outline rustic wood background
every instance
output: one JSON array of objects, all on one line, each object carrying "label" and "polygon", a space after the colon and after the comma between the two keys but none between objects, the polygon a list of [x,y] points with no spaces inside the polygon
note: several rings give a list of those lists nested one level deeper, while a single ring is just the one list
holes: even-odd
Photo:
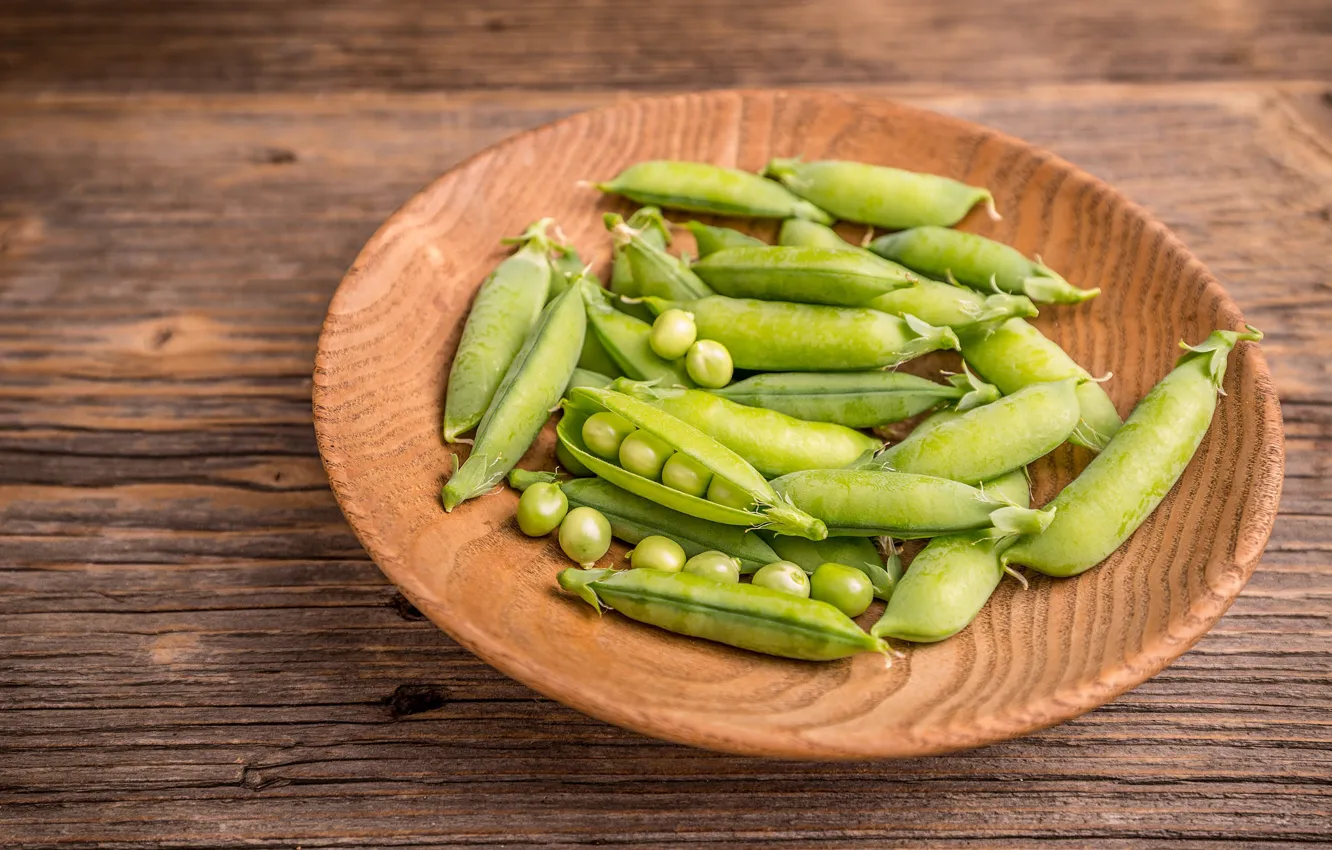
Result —
[{"label": "rustic wood background", "polygon": [[[1179,848],[1332,843],[1332,368],[1332,5],[1325,0],[1102,0],[1087,4],[942,2],[566,2],[10,0],[0,5],[0,845],[28,847],[639,846],[1137,845],[1157,838]],[[510,133],[635,92],[760,85],[812,85],[877,92],[997,127],[1051,149],[1111,182],[1167,222],[1226,284],[1251,321],[1263,328],[1288,427],[1284,506],[1262,566],[1235,607],[1197,647],[1150,683],[1076,722],[986,750],[908,763],[841,765],[776,763],[722,756],[655,742],[588,719],[504,679],[422,620],[366,558],[335,507],[315,450],[309,399],[313,350],[325,306],[344,269],[384,217],[442,170]]]}]

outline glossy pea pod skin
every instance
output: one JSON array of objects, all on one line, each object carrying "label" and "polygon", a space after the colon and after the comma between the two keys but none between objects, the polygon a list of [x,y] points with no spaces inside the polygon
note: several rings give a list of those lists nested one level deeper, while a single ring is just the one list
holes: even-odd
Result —
[{"label": "glossy pea pod skin", "polygon": [[618,214],[608,213],[604,218],[606,227],[611,233],[618,249],[628,261],[632,274],[634,297],[649,296],[679,299],[700,298],[712,294],[712,290],[696,275],[686,263],[644,237],[644,233],[653,231],[639,232],[628,226]]},{"label": "glossy pea pod skin", "polygon": [[978,203],[985,202],[994,218],[993,197],[989,190],[972,186],[941,176],[855,162],[831,160],[806,162],[796,159],[778,159],[771,160],[763,173],[779,181],[794,193],[828,211],[833,217],[895,230],[926,225],[951,226],[961,220]]},{"label": "glossy pea pod skin", "polygon": [[946,403],[953,403],[963,410],[998,399],[998,388],[976,381],[969,375],[953,376],[946,385],[906,373],[876,370],[860,372],[799,372],[759,374],[712,392],[736,403],[777,411],[804,421],[837,423],[850,428],[872,428],[904,420]]},{"label": "glossy pea pod skin", "polygon": [[867,308],[837,307],[712,296],[700,300],[677,302],[651,298],[644,300],[657,315],[674,306],[694,315],[699,338],[719,342],[728,350],[736,368],[763,371],[855,371],[894,366],[933,350],[958,348],[958,338],[951,329],[931,326],[914,317],[900,318]]},{"label": "glossy pea pod skin", "polygon": [[673,574],[649,569],[633,569],[625,571],[564,569],[558,576],[559,585],[599,609],[603,605],[634,620],[677,633],[779,657],[813,661],[830,661],[865,652],[887,653],[886,643],[865,633],[849,618],[829,604],[750,584],[723,584],[686,573]]},{"label": "glossy pea pod skin", "polygon": [[881,441],[841,425],[803,421],[775,411],[741,405],[704,390],[661,389],[620,379],[611,388],[643,400],[692,425],[737,453],[766,477],[770,478],[805,469],[846,467],[865,453],[882,447]]},{"label": "glossy pea pod skin", "polygon": [[1049,525],[1053,512],[1018,507],[974,487],[951,480],[920,475],[879,470],[843,469],[799,471],[772,481],[773,488],[794,506],[824,521],[830,536],[888,536],[899,539],[915,539],[973,530],[989,529],[994,537],[1037,531]]},{"label": "glossy pea pod skin", "polygon": [[460,342],[449,371],[442,431],[445,441],[451,443],[480,422],[493,400],[507,369],[517,355],[538,320],[550,290],[553,273],[550,253],[554,247],[547,234],[553,219],[542,219],[529,227],[517,240],[520,246],[517,252],[503,261],[483,283],[468,314]]},{"label": "glossy pea pod skin", "polygon": [[752,173],[705,163],[663,160],[640,162],[625,169],[612,181],[596,184],[601,191],[626,197],[639,203],[700,213],[761,218],[803,218],[830,224],[833,218],[813,204],[796,196],[779,184]]},{"label": "glossy pea pod skin", "polygon": [[1069,440],[1094,451],[1100,451],[1120,427],[1121,421],[1113,402],[1102,387],[1057,344],[1043,335],[1039,329],[1018,317],[993,328],[959,331],[964,360],[982,377],[997,386],[1004,394],[1012,394],[1031,384],[1074,378],[1086,379],[1075,391],[1079,401],[1080,421]]},{"label": "glossy pea pod skin", "polygon": [[[580,388],[572,391],[564,403],[565,413],[557,427],[557,437],[574,457],[599,476],[628,491],[680,512],[725,524],[771,529],[776,532],[822,540],[828,534],[822,522],[779,498],[762,474],[740,456],[703,432],[648,403],[616,391]],[[746,497],[752,507],[748,510],[721,504],[676,490],[654,480],[637,475],[590,452],[581,438],[582,425],[588,416],[601,411],[609,411],[627,420],[643,433],[663,443],[714,474],[714,484],[719,480]]]},{"label": "glossy pea pod skin", "polygon": [[1058,382],[1029,385],[1013,394],[912,433],[908,438],[887,449],[862,468],[880,468],[950,479],[975,485],[1020,468],[1052,451],[1068,439],[1079,421],[1079,406],[1075,390],[1079,379],[1066,379]]},{"label": "glossy pea pod skin", "polygon": [[690,221],[684,226],[694,235],[699,259],[723,249],[738,247],[755,247],[767,245],[760,239],[730,228],[709,225],[698,221]]},{"label": "glossy pea pod skin", "polygon": [[900,560],[885,564],[873,542],[867,537],[830,537],[822,541],[817,541],[774,535],[766,535],[772,547],[782,559],[797,564],[805,572],[811,574],[825,563],[841,564],[859,570],[869,578],[874,590],[874,597],[886,601],[891,597],[902,572]]},{"label": "glossy pea pod skin", "polygon": [[1103,451],[1051,503],[1057,511],[1056,519],[1043,533],[1024,536],[1003,555],[1005,563],[1023,564],[1050,576],[1063,577],[1080,574],[1107,558],[1138,529],[1177,482],[1200,445],[1211,424],[1230,353],[1239,341],[1259,341],[1263,334],[1248,325],[1248,332],[1214,331],[1201,345],[1189,347],[1172,371],[1145,396]]},{"label": "glossy pea pod skin", "polygon": [[[648,206],[640,209],[631,215],[626,223],[629,228],[636,232],[644,243],[664,251],[671,241],[670,229],[659,208]],[[631,265],[623,244],[613,243],[612,270],[609,286],[611,291],[622,296],[637,297],[643,294],[634,279]],[[619,216],[614,216],[616,223],[621,220]]]},{"label": "glossy pea pod skin", "polygon": [[1028,296],[1033,302],[1074,304],[1094,298],[1100,289],[1083,290],[1075,287],[1043,263],[1028,258],[1012,247],[979,235],[940,227],[920,227],[879,237],[869,244],[869,249],[880,256],[896,261],[923,274],[941,279],[950,277],[960,283],[988,292],[998,289],[1011,294]]},{"label": "glossy pea pod skin", "polygon": [[466,500],[485,493],[502,480],[531,445],[565,390],[579,358],[585,332],[586,318],[578,286],[573,286],[546,307],[521,350],[509,366],[490,407],[478,426],[476,439],[469,457],[452,475],[443,488],[444,509],[449,512]]},{"label": "glossy pea pod skin", "polygon": [[693,266],[694,272],[717,293],[730,297],[847,306],[862,306],[878,296],[910,285],[919,279],[911,271],[858,249],[799,246],[753,246],[723,249],[708,255]]},{"label": "glossy pea pod skin", "polygon": [[592,280],[586,278],[580,285],[588,322],[588,332],[596,338],[601,349],[615,366],[617,372],[635,380],[656,380],[667,386],[677,385],[691,387],[695,384],[688,376],[682,360],[667,361],[657,355],[651,348],[651,325],[615,309],[606,291]]},{"label": "glossy pea pod skin", "polygon": [[566,396],[569,391],[578,387],[606,388],[616,379],[598,372],[576,367],[571,375],[566,390]]}]

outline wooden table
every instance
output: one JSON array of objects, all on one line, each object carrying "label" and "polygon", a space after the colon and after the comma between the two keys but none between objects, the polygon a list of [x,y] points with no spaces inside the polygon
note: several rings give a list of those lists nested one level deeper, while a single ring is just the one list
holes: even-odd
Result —
[{"label": "wooden table", "polygon": [[[1332,6],[1324,0],[1055,4],[772,2],[344,2],[11,0],[0,6],[0,844],[10,847],[413,847],[500,844],[670,846],[1135,845],[1157,838],[1178,847],[1332,842],[1332,368]],[[907,763],[844,765],[773,763],[694,751],[625,733],[547,701],[489,669],[420,618],[361,551],[330,495],[311,431],[310,374],[319,321],[342,272],[378,223],[422,185],[472,152],[519,130],[638,91],[803,84],[873,91],[988,124],[1048,147],[1111,182],[1166,221],[1227,285],[1252,322],[1263,328],[1288,427],[1285,502],[1262,566],[1233,610],[1196,648],[1148,684],[1076,722],[985,750]]]}]

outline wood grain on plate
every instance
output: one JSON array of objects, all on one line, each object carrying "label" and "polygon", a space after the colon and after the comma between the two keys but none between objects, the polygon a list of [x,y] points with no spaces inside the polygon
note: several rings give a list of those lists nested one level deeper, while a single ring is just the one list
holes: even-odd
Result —
[{"label": "wood grain on plate", "polygon": [[[1075,581],[1037,581],[1027,593],[1005,584],[975,624],[954,641],[911,649],[889,670],[877,656],[824,665],[787,662],[677,638],[609,615],[600,618],[556,593],[552,577],[565,562],[552,542],[523,539],[511,521],[516,496],[504,491],[443,515],[437,493],[450,460],[438,437],[444,375],[475,287],[500,256],[497,240],[539,216],[554,215],[586,257],[604,260],[607,252],[598,212],[619,203],[574,186],[579,179],[607,178],[629,163],[648,158],[698,159],[755,170],[774,154],[857,159],[940,173],[992,188],[1006,219],[996,225],[974,214],[966,224],[1043,258],[1081,287],[1101,286],[1103,296],[1079,308],[1047,308],[1038,324],[1095,374],[1115,373],[1107,387],[1123,413],[1172,366],[1179,339],[1200,340],[1214,327],[1238,327],[1239,311],[1218,284],[1166,229],[1103,184],[1051,155],[998,133],[885,101],[811,92],[741,92],[632,101],[544,127],[482,152],[414,197],[370,240],[333,299],[315,362],[315,416],[322,454],[338,501],[368,552],[423,612],[468,648],[518,680],[600,718],[672,740],[749,754],[833,759],[920,755],[997,741],[1076,716],[1145,679],[1192,645],[1237,596],[1263,551],[1279,499],[1283,461],[1280,413],[1264,359],[1253,345],[1237,352],[1213,429],[1177,488],[1148,523],[1103,566]],[[1087,457],[1067,446],[1036,466],[1034,492],[1042,501],[1086,463]],[[528,465],[550,465],[549,433],[529,454]]]}]

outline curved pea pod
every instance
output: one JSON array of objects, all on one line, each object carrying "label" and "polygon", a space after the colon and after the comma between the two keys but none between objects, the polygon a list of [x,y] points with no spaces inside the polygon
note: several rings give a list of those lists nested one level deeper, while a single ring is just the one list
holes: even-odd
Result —
[{"label": "curved pea pod", "polygon": [[604,388],[609,386],[616,379],[598,372],[577,367],[572,373],[566,389],[566,394],[573,389],[580,387]]},{"label": "curved pea pod", "polygon": [[550,255],[553,245],[546,233],[553,219],[542,219],[529,227],[517,240],[521,246],[517,252],[503,261],[482,285],[468,314],[460,342],[450,368],[446,394],[443,437],[449,443],[478,424],[490,406],[505,374],[537,322],[551,286],[552,266]]},{"label": "curved pea pod", "polygon": [[[823,523],[780,498],[761,474],[736,453],[692,426],[645,402],[615,391],[580,388],[571,392],[556,434],[574,457],[598,475],[625,490],[680,512],[723,524],[770,528],[775,532],[821,540],[827,533]],[[612,411],[702,466],[752,500],[752,510],[741,510],[693,496],[630,472],[589,452],[581,438],[582,423],[589,414],[602,410]]]},{"label": "curved pea pod", "polygon": [[881,442],[852,429],[836,424],[803,421],[779,412],[741,405],[704,390],[663,389],[621,379],[614,382],[612,389],[631,395],[665,411],[700,430],[740,455],[766,477],[770,478],[805,469],[834,468],[848,465],[866,452],[881,449]]},{"label": "curved pea pod", "polygon": [[855,162],[830,160],[809,162],[779,158],[771,160],[763,173],[779,181],[794,193],[828,211],[833,217],[895,230],[926,225],[952,225],[958,222],[978,203],[986,203],[991,216],[996,218],[991,191],[940,176]]},{"label": "curved pea pod", "polygon": [[652,350],[650,345],[651,325],[636,318],[615,310],[605,290],[592,281],[586,279],[580,286],[590,331],[597,339],[601,348],[622,374],[636,380],[659,380],[669,385],[695,386],[688,376],[682,361],[668,361],[660,357]]},{"label": "curved pea pod", "polygon": [[927,429],[919,430],[874,458],[872,467],[950,479],[974,485],[1023,467],[1053,450],[1068,439],[1079,421],[1079,406],[1075,391],[1079,378],[1031,385],[1009,396],[952,417]]},{"label": "curved pea pod", "polygon": [[702,258],[725,248],[765,246],[765,242],[752,236],[730,228],[714,226],[697,221],[690,221],[685,226],[693,235],[696,241],[698,257]]},{"label": "curved pea pod", "polygon": [[773,549],[782,559],[797,564],[807,573],[812,573],[824,563],[835,563],[849,566],[862,572],[870,579],[876,599],[886,600],[890,598],[902,573],[899,560],[896,564],[896,572],[886,568],[873,542],[867,537],[830,537],[822,541],[815,541],[777,535],[767,535]]},{"label": "curved pea pod", "polygon": [[750,584],[724,584],[686,573],[672,574],[650,569],[612,570],[584,570],[573,568],[562,570],[557,578],[561,588],[580,597],[599,610],[604,606],[635,620],[676,633],[779,657],[813,661],[835,660],[864,652],[888,653],[886,643],[865,633],[851,619],[830,604]]},{"label": "curved pea pod", "polygon": [[787,218],[796,217],[831,223],[831,217],[813,204],[798,197],[779,184],[749,172],[698,162],[658,160],[638,163],[624,170],[612,181],[596,184],[601,191],[626,197],[641,203],[701,213],[763,218]]},{"label": "curved pea pod", "polygon": [[918,278],[907,269],[858,249],[767,245],[755,247],[728,248],[713,253],[694,264],[693,271],[718,294],[732,297],[846,306],[861,306],[881,295],[914,283]]},{"label": "curved pea pod", "polygon": [[478,426],[475,443],[466,462],[452,474],[443,489],[443,501],[448,512],[464,501],[484,493],[500,482],[531,445],[567,386],[582,348],[586,319],[578,288],[572,287],[546,307],[521,350],[509,366],[490,408]]},{"label": "curved pea pod", "polygon": [[1075,287],[1043,263],[1029,259],[1010,246],[975,234],[939,227],[921,227],[882,236],[870,243],[869,249],[880,256],[898,262],[923,274],[938,278],[950,277],[961,283],[987,292],[997,290],[1028,297],[1035,302],[1073,304],[1088,300],[1099,294],[1099,289],[1082,290]]},{"label": "curved pea pod", "polygon": [[997,387],[977,381],[971,374],[951,376],[948,384],[941,384],[911,374],[878,370],[862,372],[800,372],[759,374],[711,392],[737,403],[781,412],[801,420],[836,423],[852,428],[872,428],[904,420],[944,403],[953,403],[964,410],[999,398]]},{"label": "curved pea pod", "polygon": [[1038,531],[1048,526],[1055,512],[1016,507],[981,490],[956,481],[909,473],[856,469],[800,471],[772,481],[773,488],[796,507],[824,521],[831,536],[889,536],[900,539],[913,539],[971,530],[988,529],[992,537],[1000,537]]},{"label": "curved pea pod", "polygon": [[901,318],[866,308],[840,307],[712,296],[704,299],[681,302],[650,298],[644,300],[657,315],[674,306],[694,315],[699,338],[720,342],[728,349],[737,368],[761,371],[853,371],[895,366],[930,351],[959,348],[958,338],[951,329],[932,326],[912,316]]},{"label": "curved pea pod", "polygon": [[984,379],[993,383],[1005,394],[1012,394],[1031,384],[1074,378],[1087,379],[1076,388],[1080,411],[1080,420],[1069,440],[1094,451],[1102,449],[1122,424],[1113,402],[1102,387],[1057,344],[1045,337],[1037,328],[1017,317],[992,328],[976,328],[959,332],[963,357]]},{"label": "curved pea pod", "polygon": [[1004,554],[1004,562],[1027,565],[1047,575],[1063,577],[1080,574],[1104,560],[1136,531],[1176,483],[1200,445],[1210,425],[1227,366],[1228,354],[1239,341],[1259,341],[1263,334],[1247,325],[1248,332],[1215,331],[1199,346],[1188,346],[1174,369],[1146,395],[1102,452],[1050,504],[1059,511],[1055,521],[1043,533],[1026,535]]}]

